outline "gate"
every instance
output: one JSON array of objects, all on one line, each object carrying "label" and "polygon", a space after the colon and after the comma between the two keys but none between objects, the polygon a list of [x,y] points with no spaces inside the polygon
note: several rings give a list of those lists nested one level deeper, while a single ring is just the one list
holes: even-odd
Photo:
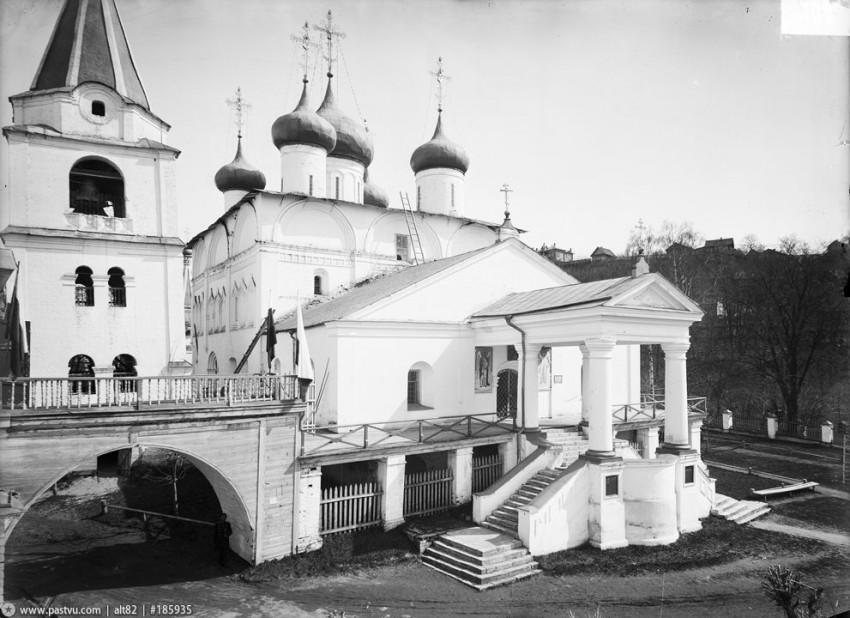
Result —
[{"label": "gate", "polygon": [[381,497],[383,493],[379,484],[375,481],[322,489],[320,502],[321,514],[320,534],[324,535],[334,533],[360,529],[380,524],[382,520],[381,513]]},{"label": "gate", "polygon": [[491,455],[473,459],[472,466],[473,473],[472,486],[472,492],[474,493],[482,491],[491,485],[503,475],[503,462],[499,455]]},{"label": "gate", "polygon": [[405,476],[404,504],[403,513],[404,517],[426,514],[448,509],[453,506],[453,498],[452,494],[453,478],[451,469],[436,469],[423,472],[410,474]]}]

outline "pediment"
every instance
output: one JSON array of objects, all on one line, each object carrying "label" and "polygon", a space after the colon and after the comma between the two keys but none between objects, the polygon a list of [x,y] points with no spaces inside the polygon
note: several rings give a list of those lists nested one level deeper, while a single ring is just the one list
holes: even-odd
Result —
[{"label": "pediment", "polygon": [[677,311],[694,312],[701,312],[700,308],[691,300],[674,286],[660,277],[653,277],[651,280],[635,289],[629,290],[617,295],[605,304],[609,306]]}]

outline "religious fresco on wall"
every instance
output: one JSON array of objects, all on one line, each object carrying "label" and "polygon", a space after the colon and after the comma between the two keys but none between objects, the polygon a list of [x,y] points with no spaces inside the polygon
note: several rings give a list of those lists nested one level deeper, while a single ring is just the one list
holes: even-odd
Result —
[{"label": "religious fresco on wall", "polygon": [[493,360],[493,347],[475,347],[475,392],[491,392],[493,380],[492,372]]},{"label": "religious fresco on wall", "polygon": [[552,353],[551,355],[551,347],[542,347],[538,356],[538,388],[541,390],[547,390],[551,388]]}]

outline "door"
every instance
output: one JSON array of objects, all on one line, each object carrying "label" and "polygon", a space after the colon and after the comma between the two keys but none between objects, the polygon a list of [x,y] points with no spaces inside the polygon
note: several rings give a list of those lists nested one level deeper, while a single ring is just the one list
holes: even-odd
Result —
[{"label": "door", "polygon": [[497,389],[496,398],[497,414],[499,418],[515,418],[517,410],[517,398],[518,374],[516,370],[512,369],[503,369],[497,373]]}]

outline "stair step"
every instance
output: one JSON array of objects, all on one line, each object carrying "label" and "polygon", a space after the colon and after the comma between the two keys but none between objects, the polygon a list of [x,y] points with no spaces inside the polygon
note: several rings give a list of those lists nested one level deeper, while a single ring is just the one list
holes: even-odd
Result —
[{"label": "stair step", "polygon": [[755,509],[748,514],[735,520],[735,522],[742,525],[760,517],[770,512],[770,507],[766,505],[762,505],[762,508],[758,509]]},{"label": "stair step", "polygon": [[518,528],[518,520],[513,520],[499,515],[494,512],[485,519],[485,523],[495,524],[510,530],[515,535]]},{"label": "stair step", "polygon": [[485,575],[509,569],[533,561],[533,557],[525,549],[519,550],[513,550],[496,556],[484,563],[459,559],[455,556],[435,549],[431,546],[424,552],[423,557],[430,557],[443,562],[478,575]]},{"label": "stair step", "polygon": [[481,525],[481,526],[516,538],[517,534],[517,528],[510,528],[488,520],[485,520]]},{"label": "stair step", "polygon": [[491,584],[496,581],[503,580],[517,574],[537,568],[538,564],[534,560],[489,573],[483,574],[478,574],[450,564],[432,556],[427,556],[423,555],[422,559],[424,563],[436,567],[441,571],[452,575],[461,580],[474,586]]},{"label": "stair step", "polygon": [[[523,547],[522,543],[517,539],[515,533],[509,531],[504,538],[499,538],[491,541],[492,548],[486,550],[482,550],[472,547],[454,539],[449,535],[444,535],[439,538],[439,542],[473,556],[481,558],[486,558],[504,551],[518,549]],[[504,532],[501,530],[495,530],[498,532]]]},{"label": "stair step", "polygon": [[537,568],[500,579],[492,581],[487,584],[483,585],[474,584],[450,573],[441,570],[440,568],[430,564],[422,563],[426,566],[457,580],[464,584],[481,591],[515,582],[532,576],[542,572],[541,570]]}]

